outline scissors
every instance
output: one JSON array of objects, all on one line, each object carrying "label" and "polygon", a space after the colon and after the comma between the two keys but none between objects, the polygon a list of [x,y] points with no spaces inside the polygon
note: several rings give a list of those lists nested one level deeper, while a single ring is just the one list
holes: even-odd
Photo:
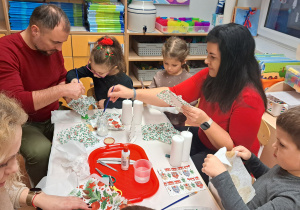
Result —
[{"label": "scissors", "polygon": [[[122,191],[115,187],[114,184],[116,181],[116,179],[110,175],[109,176],[109,185],[111,189],[115,191],[121,195],[122,195]],[[113,180],[114,178],[114,182]]]},{"label": "scissors", "polygon": [[107,175],[102,172],[97,168],[94,169],[102,176],[100,177],[109,177],[107,178],[112,179],[113,183],[117,182],[116,181],[115,177],[108,175]]}]

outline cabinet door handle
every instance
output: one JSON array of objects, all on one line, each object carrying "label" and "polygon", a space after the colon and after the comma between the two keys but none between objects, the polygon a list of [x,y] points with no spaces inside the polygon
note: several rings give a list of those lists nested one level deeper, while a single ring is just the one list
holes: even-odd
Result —
[{"label": "cabinet door handle", "polygon": [[88,42],[88,43],[90,46],[90,54],[93,48],[94,48],[95,42]]}]

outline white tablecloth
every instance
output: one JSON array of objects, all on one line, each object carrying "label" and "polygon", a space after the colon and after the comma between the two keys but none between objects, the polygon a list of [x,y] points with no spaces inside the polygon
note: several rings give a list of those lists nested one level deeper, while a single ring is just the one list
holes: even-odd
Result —
[{"label": "white tablecloth", "polygon": [[[52,121],[55,125],[54,136],[49,162],[47,178],[44,182],[46,191],[46,193],[57,195],[65,195],[78,184],[78,180],[72,171],[69,171],[62,167],[61,162],[58,156],[59,152],[55,146],[61,143],[56,138],[57,134],[64,129],[69,128],[83,121],[79,115],[73,111],[54,111],[52,114]],[[153,168],[159,180],[160,186],[157,192],[151,197],[145,199],[138,204],[156,209],[160,209],[179,199],[186,195],[170,196],[169,195],[156,169],[171,167],[169,163],[169,159],[165,157],[165,154],[170,154],[171,145],[157,141],[144,141],[142,137],[141,129],[137,128],[137,139],[134,143],[142,147],[145,151],[149,159],[153,165]],[[177,207],[186,207],[186,209],[191,209],[187,207],[197,206],[199,210],[199,207],[208,207],[212,209],[219,209],[209,190],[206,189],[199,192],[195,195],[188,198],[170,207],[170,209]],[[154,124],[166,122],[169,122],[164,114],[157,110],[145,107],[143,114],[143,119],[142,124]],[[110,131],[109,135],[116,139],[116,143],[126,143],[128,140],[128,130],[126,127],[125,131]],[[190,165],[192,169],[197,172],[197,175],[200,177],[193,163],[191,159],[187,162],[183,162],[181,166]],[[96,148],[104,146],[102,141],[91,148],[87,148],[88,154]],[[107,109],[107,112],[117,112],[121,114],[121,110],[113,109]],[[89,110],[89,115],[93,114],[94,110]]]}]

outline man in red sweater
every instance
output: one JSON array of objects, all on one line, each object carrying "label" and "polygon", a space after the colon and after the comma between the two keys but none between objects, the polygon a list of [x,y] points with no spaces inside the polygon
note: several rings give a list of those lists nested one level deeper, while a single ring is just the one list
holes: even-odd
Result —
[{"label": "man in red sweater", "polygon": [[51,123],[51,111],[59,109],[59,104],[58,99],[62,97],[73,99],[78,99],[85,91],[82,83],[65,83],[66,70],[64,66],[64,62],[61,51],[63,42],[67,40],[70,30],[70,23],[65,13],[57,6],[48,4],[37,7],[33,12],[27,29],[23,31],[4,37],[0,39],[0,90],[7,92],[10,96],[18,99],[29,116],[29,120],[23,129],[23,136],[20,151],[25,159],[27,171],[34,185],[38,183],[43,176],[47,175],[48,161],[50,153],[54,127]]}]

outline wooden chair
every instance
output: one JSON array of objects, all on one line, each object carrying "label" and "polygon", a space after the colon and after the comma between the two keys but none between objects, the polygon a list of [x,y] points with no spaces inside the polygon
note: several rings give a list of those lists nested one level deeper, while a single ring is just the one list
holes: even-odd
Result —
[{"label": "wooden chair", "polygon": [[95,91],[94,86],[90,88],[89,88],[87,92],[87,97],[92,96],[96,99],[95,95]]},{"label": "wooden chair", "polygon": [[266,93],[271,92],[287,91],[293,91],[294,89],[283,81],[282,81],[280,82],[279,82],[275,84],[270,87],[265,91]]},{"label": "wooden chair", "polygon": [[265,145],[267,145],[270,138],[270,131],[268,126],[266,122],[265,122],[262,118],[261,123],[257,136],[260,143],[260,148],[258,152],[258,157],[259,159],[262,153],[262,151]]}]

